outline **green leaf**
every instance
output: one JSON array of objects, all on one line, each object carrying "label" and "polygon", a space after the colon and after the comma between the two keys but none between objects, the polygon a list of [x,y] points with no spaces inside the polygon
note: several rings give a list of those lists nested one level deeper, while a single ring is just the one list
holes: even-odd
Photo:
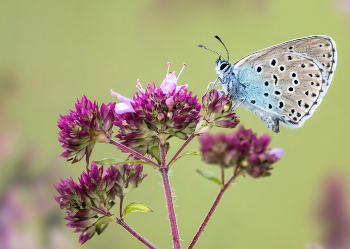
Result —
[{"label": "green leaf", "polygon": [[184,156],[201,156],[202,154],[199,150],[196,150],[192,151],[187,151],[182,153],[177,159]]},{"label": "green leaf", "polygon": [[146,206],[141,203],[131,203],[126,207],[125,208],[123,212],[123,216],[124,216],[132,212],[152,212],[154,211],[150,208]]},{"label": "green leaf", "polygon": [[112,216],[104,216],[98,219],[93,225],[96,226],[104,224],[111,222],[116,222],[116,218],[113,214]]},{"label": "green leaf", "polygon": [[179,159],[182,157],[187,156],[200,156],[202,155],[200,151],[198,150],[194,150],[192,151],[188,151],[184,152],[179,156],[175,159],[173,160],[169,166],[169,168]]},{"label": "green leaf", "polygon": [[99,165],[106,164],[121,164],[119,163],[123,161],[122,160],[114,158],[105,158],[99,161],[95,161],[95,163]]},{"label": "green leaf", "polygon": [[176,132],[175,135],[177,137],[182,140],[186,140],[188,137],[185,133],[180,132]]},{"label": "green leaf", "polygon": [[114,165],[119,164],[139,164],[150,165],[155,168],[157,167],[153,164],[142,160],[131,160],[123,161],[119,159],[111,158],[107,158],[99,161],[95,161],[95,163],[99,165],[106,164]]},{"label": "green leaf", "polygon": [[150,148],[149,147],[149,151],[154,157],[157,161],[159,165],[161,163],[160,154],[159,146],[154,146]]},{"label": "green leaf", "polygon": [[146,164],[154,166],[154,164],[141,160],[128,160],[126,161],[122,161],[118,163],[114,163],[117,164]]},{"label": "green leaf", "polygon": [[220,186],[222,185],[221,181],[217,178],[216,177],[214,173],[209,171],[204,171],[196,170],[199,174],[205,178],[214,182],[220,185]]}]

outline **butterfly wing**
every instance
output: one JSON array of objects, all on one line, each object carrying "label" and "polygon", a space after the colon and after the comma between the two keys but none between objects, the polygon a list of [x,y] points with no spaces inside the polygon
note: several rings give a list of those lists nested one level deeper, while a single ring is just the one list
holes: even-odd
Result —
[{"label": "butterfly wing", "polygon": [[234,72],[244,89],[242,94],[245,99],[243,106],[252,111],[266,123],[268,127],[276,132],[279,132],[279,122],[288,127],[294,128],[301,127],[306,120],[310,117],[321,102],[330,85],[336,67],[337,55],[335,43],[329,36],[311,36],[289,41],[258,51],[243,58],[234,64]]}]

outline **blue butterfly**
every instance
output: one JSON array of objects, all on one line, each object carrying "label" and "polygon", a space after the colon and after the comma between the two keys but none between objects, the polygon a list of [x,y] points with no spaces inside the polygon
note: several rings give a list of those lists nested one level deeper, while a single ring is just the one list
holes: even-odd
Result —
[{"label": "blue butterfly", "polygon": [[288,41],[253,53],[239,60],[233,64],[229,62],[229,54],[227,48],[218,36],[215,36],[222,44],[225,48],[228,56],[227,60],[220,54],[202,45],[198,46],[211,51],[219,55],[219,59],[217,59],[215,68],[219,76],[214,82],[210,82],[208,86],[207,91],[211,86],[222,85],[223,89],[219,93],[229,94],[233,100],[244,107],[252,112],[265,122],[269,129],[277,133],[279,132],[279,123],[291,128],[296,128],[301,127],[308,118],[310,118],[316,109],[320,104],[330,85],[336,67],[337,59],[336,45],[332,38],[322,35],[315,35]]}]

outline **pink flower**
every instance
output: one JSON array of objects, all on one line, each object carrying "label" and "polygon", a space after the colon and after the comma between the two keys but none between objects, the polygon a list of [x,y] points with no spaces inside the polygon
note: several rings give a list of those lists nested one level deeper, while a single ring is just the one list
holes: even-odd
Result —
[{"label": "pink flower", "polygon": [[278,158],[280,158],[284,155],[284,151],[282,149],[278,148],[274,148],[272,149],[271,149],[269,153],[270,155],[274,155]]},{"label": "pink flower", "polygon": [[[188,85],[188,84],[177,86],[177,81],[186,64],[184,63],[182,68],[177,78],[174,71],[169,73],[169,68],[171,64],[172,63],[168,62],[168,70],[165,78],[160,86],[161,90],[162,89],[163,93],[167,94],[172,93],[175,89],[175,93],[177,93],[180,89],[184,88],[186,89]],[[121,114],[135,112],[135,111],[131,103],[135,103],[130,99],[125,97],[115,92],[111,89],[110,91],[112,96],[117,96],[122,103],[120,103],[116,104],[115,109],[115,113],[117,114]],[[137,87],[142,94],[145,90],[142,87],[139,80],[137,80],[137,82],[136,89]]]},{"label": "pink flower", "polygon": [[188,84],[177,86],[177,81],[183,70],[186,65],[186,63],[183,63],[183,67],[180,72],[178,76],[179,77],[176,77],[175,72],[176,71],[172,72],[169,73],[169,68],[171,65],[170,61],[166,64],[168,65],[168,70],[165,78],[162,83],[160,87],[166,95],[167,94],[173,92],[175,89],[175,93],[177,93],[182,87],[187,88]]},{"label": "pink flower", "polygon": [[176,89],[177,85],[176,83],[177,79],[175,75],[175,72],[169,72],[171,73],[167,73],[165,78],[160,86],[160,87],[166,95],[167,94],[172,92]]},{"label": "pink flower", "polygon": [[115,113],[117,114],[121,114],[131,112],[135,112],[131,104],[132,100],[121,95],[117,93],[116,93],[111,89],[110,91],[112,96],[117,96],[122,103],[120,103],[116,104],[115,109]]}]

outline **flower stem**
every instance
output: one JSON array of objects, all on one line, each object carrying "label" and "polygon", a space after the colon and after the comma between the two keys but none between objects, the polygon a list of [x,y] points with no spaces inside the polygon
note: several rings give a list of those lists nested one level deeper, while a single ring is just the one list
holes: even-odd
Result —
[{"label": "flower stem", "polygon": [[160,166],[151,160],[147,158],[141,154],[129,148],[121,143],[118,142],[112,139],[111,138],[109,143],[114,145],[117,146],[118,149],[124,152],[125,151],[133,155],[134,156],[143,160],[154,165],[159,168]]},{"label": "flower stem", "polygon": [[158,249],[146,239],[143,237],[129,226],[129,225],[125,223],[123,219],[116,217],[117,221],[118,225],[119,224],[131,234],[141,242],[149,248],[154,249]]},{"label": "flower stem", "polygon": [[222,179],[221,184],[224,185],[225,183],[225,174],[224,167],[221,167],[221,181]]},{"label": "flower stem", "polygon": [[166,150],[165,145],[160,144],[159,146],[160,152],[161,162],[161,166],[162,168],[166,168]]},{"label": "flower stem", "polygon": [[96,208],[90,205],[88,205],[91,210],[95,211],[95,212],[100,214],[104,216],[112,216],[112,214],[108,211],[106,212],[98,208]]},{"label": "flower stem", "polygon": [[166,162],[165,155],[166,157],[165,146],[161,144],[160,143],[159,148],[160,148],[161,162],[160,172],[162,177],[163,186],[166,198],[166,202],[168,210],[168,212],[171,228],[173,239],[174,249],[181,249],[180,240],[177,224],[176,219],[173,202],[172,197],[171,188],[169,180],[168,169],[166,165]]},{"label": "flower stem", "polygon": [[180,249],[180,241],[178,229],[176,221],[176,218],[173,203],[172,197],[170,184],[168,174],[168,170],[165,168],[160,168],[160,170],[163,182],[163,185],[165,193],[168,211],[172,234],[173,237],[174,249]]},{"label": "flower stem", "polygon": [[123,200],[124,196],[122,194],[120,197],[120,218],[124,217],[123,216],[123,207],[122,209],[123,205]]},{"label": "flower stem", "polygon": [[198,240],[200,236],[204,230],[214,212],[224,194],[226,190],[230,185],[236,178],[237,176],[237,172],[238,168],[236,165],[235,170],[235,171],[231,178],[224,184],[224,182],[223,181],[223,186],[219,192],[213,204],[200,227],[189,246],[188,249],[192,249],[195,245],[195,244]]},{"label": "flower stem", "polygon": [[175,160],[182,151],[188,144],[196,135],[197,134],[192,133],[190,136],[185,142],[182,146],[176,153],[170,161],[167,166],[169,169],[170,164]]}]

